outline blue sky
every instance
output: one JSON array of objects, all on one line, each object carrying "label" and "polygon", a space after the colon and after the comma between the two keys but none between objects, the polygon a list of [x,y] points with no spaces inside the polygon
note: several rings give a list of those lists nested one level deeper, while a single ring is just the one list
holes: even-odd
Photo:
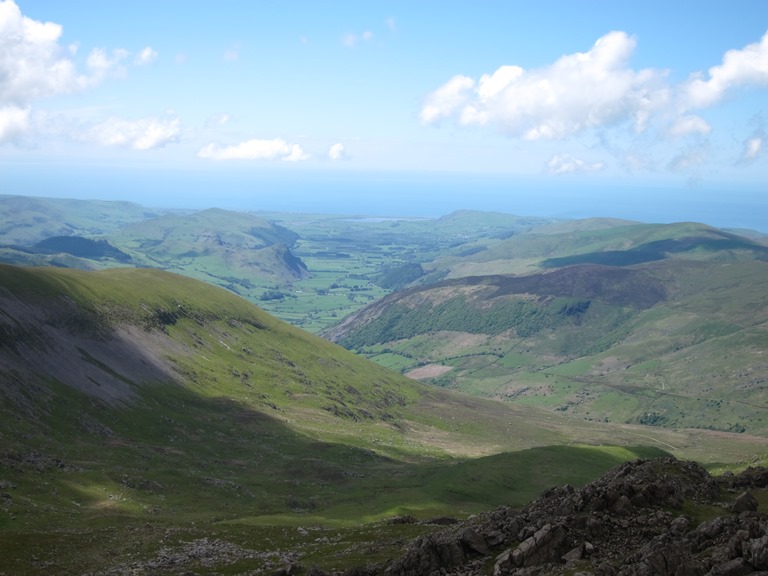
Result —
[{"label": "blue sky", "polygon": [[768,231],[768,141],[768,2],[761,0],[592,1],[327,1],[188,1],[0,0],[0,193],[128,199],[151,205],[209,206],[400,215],[438,215],[460,207],[570,217],[605,215],[656,221],[700,220],[723,226],[747,226]]}]

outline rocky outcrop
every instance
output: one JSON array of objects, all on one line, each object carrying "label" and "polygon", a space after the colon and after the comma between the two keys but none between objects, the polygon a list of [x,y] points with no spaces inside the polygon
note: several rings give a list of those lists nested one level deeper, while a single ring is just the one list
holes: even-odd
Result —
[{"label": "rocky outcrop", "polygon": [[[756,510],[758,502],[750,492],[765,487],[768,476],[762,469],[752,468],[737,476],[716,480],[697,464],[669,458],[633,461],[617,467],[600,479],[580,489],[569,486],[548,490],[537,500],[522,508],[502,507],[471,521],[416,540],[401,558],[376,567],[373,573],[389,576],[466,576],[492,573],[496,576],[535,576],[577,574],[584,576],[709,576],[768,575],[768,516]],[[698,521],[687,514],[711,514],[713,509],[723,513],[704,521]]]}]

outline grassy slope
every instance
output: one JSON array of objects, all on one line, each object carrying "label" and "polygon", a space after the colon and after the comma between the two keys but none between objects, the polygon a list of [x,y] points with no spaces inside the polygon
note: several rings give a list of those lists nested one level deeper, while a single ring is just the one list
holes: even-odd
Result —
[{"label": "grassy slope", "polygon": [[[1,267],[0,278],[3,287],[2,454],[2,503],[0,569],[16,574],[75,573],[155,555],[162,547],[208,536],[266,549],[300,546],[313,561],[332,568],[359,560],[349,542],[409,536],[426,527],[358,529],[359,523],[406,513],[423,518],[441,514],[465,515],[502,503],[521,503],[553,484],[586,482],[624,459],[676,449],[689,455],[728,453],[734,460],[748,457],[757,447],[731,438],[609,427],[425,387],[376,366],[329,343],[280,322],[233,295],[192,280],[153,270],[78,271]],[[100,402],[84,384],[80,392],[36,371],[55,354],[79,357],[87,369],[81,374],[100,389],[118,381],[138,394]],[[107,353],[115,328],[122,335],[120,361],[154,365],[155,379],[139,379]],[[296,539],[279,526],[321,526],[330,543],[318,545],[316,534]],[[43,309],[47,318],[42,334],[16,323],[30,318],[17,312]],[[263,566],[263,559],[238,564],[238,568]],[[576,440],[581,447],[544,448]],[[632,448],[639,444],[653,444],[656,448]],[[620,443],[624,448],[594,446]]]},{"label": "grassy slope", "polygon": [[663,259],[671,255],[679,254],[687,258],[706,258],[716,251],[732,259],[766,257],[765,246],[747,238],[696,223],[652,224],[629,224],[622,221],[599,219],[589,219],[575,222],[535,228],[529,232],[487,246],[485,250],[464,257],[450,256],[437,259],[430,267],[435,273],[439,272],[450,278],[478,275],[507,273],[528,274],[555,267],[583,263],[628,265]]},{"label": "grassy slope", "polygon": [[11,244],[30,245],[52,236],[67,235],[75,235],[90,236],[110,233],[125,225],[158,216],[157,212],[129,202],[42,198],[0,195],[0,244]]},{"label": "grassy slope", "polygon": [[[360,561],[360,542],[381,541],[377,554],[396,554],[397,540],[428,529],[420,526],[356,528],[359,523],[406,513],[423,518],[441,514],[465,515],[502,503],[521,503],[552,484],[587,482],[617,462],[663,449],[702,455],[728,452],[733,460],[747,458],[756,448],[745,438],[713,437],[573,421],[548,413],[460,395],[423,386],[378,367],[327,342],[278,321],[234,295],[193,280],[153,270],[117,270],[88,273],[66,270],[0,268],[3,291],[0,437],[3,499],[0,503],[0,569],[16,574],[78,573],[155,556],[163,546],[178,546],[195,538],[216,538],[257,549],[295,549],[322,566],[337,567]],[[76,357],[92,386],[80,392],[36,371],[50,358]],[[137,393],[103,402],[95,398],[117,382]],[[302,536],[284,527],[297,525],[322,527],[327,544],[317,545],[317,533]],[[237,571],[265,566],[262,558],[233,564]],[[130,359],[135,366],[152,365],[149,378],[127,371]],[[41,309],[45,314],[44,331],[35,331],[32,320]],[[116,336],[121,335],[119,362],[108,351]],[[544,448],[574,441],[581,447]],[[601,444],[625,444],[624,448],[597,447]],[[648,443],[658,448],[631,448]]]},{"label": "grassy slope", "polygon": [[[470,335],[450,321],[436,326],[434,315],[445,307],[443,303],[462,292],[468,303],[477,298],[475,318],[491,315],[505,300],[488,286],[501,286],[499,277],[473,277],[392,296],[346,320],[329,335],[345,339],[369,356],[405,372],[423,365],[435,364],[433,382],[473,393],[507,399],[517,403],[561,411],[592,420],[631,421],[671,427],[703,427],[768,434],[763,379],[766,363],[762,353],[768,348],[764,286],[768,281],[765,248],[744,238],[696,224],[636,225],[516,236],[460,261],[443,261],[455,276],[487,266],[494,270],[506,266],[500,259],[505,257],[509,268],[541,269],[557,255],[559,264],[579,263],[582,267],[563,268],[546,278],[563,277],[561,282],[534,281],[521,295],[504,297],[531,302],[531,291],[545,308],[570,285],[573,296],[592,300],[587,312],[554,320],[538,333],[488,331]],[[398,320],[388,311],[397,306],[415,309],[408,317],[411,328],[419,314],[432,321],[425,324],[427,332],[404,331],[393,339]],[[614,275],[621,270],[637,273],[617,284],[588,262],[601,262],[607,255],[621,264],[621,258],[634,265],[602,268]],[[657,300],[645,298],[663,285],[663,297]],[[428,369],[415,373],[428,378]]]}]

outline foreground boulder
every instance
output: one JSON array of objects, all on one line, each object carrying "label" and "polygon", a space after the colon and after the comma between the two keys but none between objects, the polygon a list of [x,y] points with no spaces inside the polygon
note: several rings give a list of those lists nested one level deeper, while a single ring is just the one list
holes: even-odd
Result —
[{"label": "foreground boulder", "polygon": [[[768,516],[758,511],[758,501],[752,493],[765,487],[768,476],[760,469],[752,468],[739,475],[717,480],[698,464],[667,458],[628,462],[612,470],[602,478],[580,489],[568,486],[549,490],[538,499],[522,508],[502,507],[475,519],[415,540],[401,558],[381,565],[367,567],[366,573],[393,576],[443,576],[450,575],[539,576],[577,574],[581,576],[709,576],[768,575]],[[708,516],[706,521],[697,520],[690,515]]]}]

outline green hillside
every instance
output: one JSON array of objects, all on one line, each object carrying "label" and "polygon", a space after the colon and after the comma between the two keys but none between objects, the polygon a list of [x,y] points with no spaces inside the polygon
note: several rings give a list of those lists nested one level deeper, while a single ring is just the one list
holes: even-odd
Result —
[{"label": "green hillside", "polygon": [[132,255],[136,263],[181,273],[213,283],[247,295],[254,289],[275,283],[279,284],[309,276],[305,264],[289,251],[298,237],[294,232],[251,214],[217,209],[208,209],[190,214],[171,214],[126,226],[110,237],[111,242]]},{"label": "green hillside", "polygon": [[[744,237],[700,225],[683,223],[674,225],[627,225],[520,235],[463,259],[435,261],[455,278],[395,293],[343,320],[324,335],[390,367],[437,385],[559,412],[594,421],[636,423],[667,427],[691,427],[768,434],[765,385],[768,311],[764,287],[768,281],[766,247]],[[481,269],[526,269],[523,275],[464,275]]]},{"label": "green hillside", "polygon": [[768,259],[766,245],[752,239],[697,223],[641,224],[605,219],[588,219],[534,228],[530,231],[484,247],[467,255],[458,254],[440,257],[424,267],[435,275],[447,278],[493,274],[530,274],[549,269],[576,264],[599,264],[615,266],[628,266],[663,260],[667,258],[735,260]]},{"label": "green hillside", "polygon": [[159,216],[161,211],[146,208],[130,202],[45,198],[22,196],[0,195],[0,245],[19,245],[28,246],[54,236],[92,236],[108,234],[126,225]]},{"label": "green hillside", "polygon": [[[13,574],[114,573],[141,568],[160,575],[184,569],[214,574],[279,568],[287,556],[333,570],[400,553],[399,541],[435,529],[426,524],[390,523],[385,520],[406,514],[421,520],[443,515],[461,517],[503,503],[522,503],[548,486],[570,482],[579,486],[623,460],[670,451],[679,455],[736,464],[759,454],[761,440],[743,435],[713,435],[576,421],[545,411],[470,397],[414,382],[280,321],[233,294],[192,279],[150,269],[119,269],[95,272],[2,266],[0,275],[0,571]],[[177,551],[187,551],[183,561],[167,562]],[[191,541],[208,552],[189,552]]]}]

